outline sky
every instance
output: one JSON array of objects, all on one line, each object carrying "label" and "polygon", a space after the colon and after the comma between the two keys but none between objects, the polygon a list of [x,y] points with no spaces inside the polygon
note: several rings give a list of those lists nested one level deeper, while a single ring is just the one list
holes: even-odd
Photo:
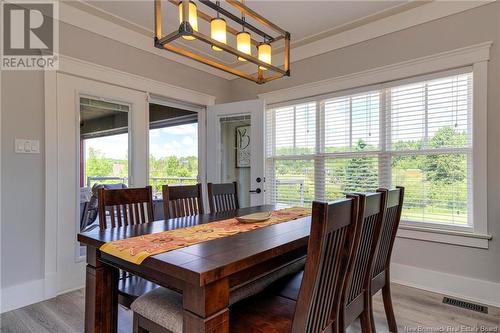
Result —
[{"label": "sky", "polygon": [[[171,156],[183,157],[188,156],[198,156],[198,141],[197,143],[198,132],[197,123],[172,127],[150,130],[149,138],[150,142],[149,153],[156,158]],[[89,147],[91,147],[99,151],[109,158],[116,159],[126,159],[128,151],[128,134],[120,134],[111,136],[86,140],[86,153],[88,158]]]}]

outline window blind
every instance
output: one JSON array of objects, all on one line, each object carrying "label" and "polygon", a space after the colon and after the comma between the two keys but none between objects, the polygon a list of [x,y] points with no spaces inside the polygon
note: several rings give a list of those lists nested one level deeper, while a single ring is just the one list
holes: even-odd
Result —
[{"label": "window blind", "polygon": [[266,116],[266,192],[268,202],[275,204],[310,205],[313,200],[333,200],[343,197],[346,193],[372,191],[380,187],[406,186],[403,220],[418,223],[448,224],[466,226],[471,224],[472,160],[472,74],[470,69],[463,69],[452,73],[448,72],[404,81],[390,82],[362,92],[358,89],[333,96],[320,96],[316,98],[268,109]]}]

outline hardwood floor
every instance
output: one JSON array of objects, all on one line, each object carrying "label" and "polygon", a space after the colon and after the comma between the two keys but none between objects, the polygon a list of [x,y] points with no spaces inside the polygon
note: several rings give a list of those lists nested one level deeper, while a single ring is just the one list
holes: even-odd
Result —
[{"label": "hardwood floor", "polygon": [[[500,308],[489,307],[489,314],[483,314],[442,304],[442,295],[394,284],[392,288],[395,313],[400,332],[430,333],[435,332],[462,332],[495,333],[500,331]],[[62,295],[52,299],[2,314],[0,318],[0,332],[5,333],[66,333],[83,332],[84,289]],[[387,332],[388,330],[380,294],[377,294],[374,299],[375,319],[378,332]],[[119,314],[119,325],[118,332],[123,333],[132,333],[132,313],[120,307]],[[355,333],[360,332],[359,322],[355,322],[348,330],[349,333]]]}]

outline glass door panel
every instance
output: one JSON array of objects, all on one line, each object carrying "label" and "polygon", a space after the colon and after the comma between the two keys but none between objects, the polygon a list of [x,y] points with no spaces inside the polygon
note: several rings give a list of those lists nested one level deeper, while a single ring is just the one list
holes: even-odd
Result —
[{"label": "glass door panel", "polygon": [[246,207],[250,206],[250,193],[251,187],[250,176],[251,166],[250,162],[251,152],[251,115],[244,115],[242,116],[235,116],[223,117],[219,119],[220,126],[221,150],[220,158],[221,158],[220,178],[222,183],[228,183],[236,181],[238,184],[238,193],[239,203],[241,207]]},{"label": "glass door panel", "polygon": [[161,191],[162,185],[166,184],[171,185],[192,185],[198,183],[198,113],[196,112],[168,106],[149,103],[149,110],[149,183],[153,188],[153,194],[156,199],[161,199],[162,195]]},{"label": "glass door panel", "polygon": [[79,103],[80,129],[80,165],[79,180],[81,197],[80,202],[80,231],[88,230],[98,225],[97,189],[102,187],[115,188],[127,187],[129,183],[129,117],[130,105],[107,101],[89,97],[80,97]]}]

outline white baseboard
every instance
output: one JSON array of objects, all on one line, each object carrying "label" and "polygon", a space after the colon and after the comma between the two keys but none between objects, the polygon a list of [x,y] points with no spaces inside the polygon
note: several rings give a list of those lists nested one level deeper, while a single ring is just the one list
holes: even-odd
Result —
[{"label": "white baseboard", "polygon": [[56,296],[84,288],[84,284],[81,284],[81,281],[74,281],[77,283],[70,287],[65,286],[61,291],[61,287],[57,282],[57,276],[55,273],[51,273],[45,279],[33,280],[6,288],[0,289],[0,313],[3,313],[56,297]]},{"label": "white baseboard", "polygon": [[443,294],[454,297],[500,308],[500,283],[476,279],[468,277],[439,272],[417,267],[393,263],[391,266],[391,280],[392,282],[420,289]]},{"label": "white baseboard", "polygon": [[46,280],[44,279],[30,281],[2,289],[0,299],[0,313],[2,313],[26,306],[35,303],[36,303],[52,297],[46,292]]}]

